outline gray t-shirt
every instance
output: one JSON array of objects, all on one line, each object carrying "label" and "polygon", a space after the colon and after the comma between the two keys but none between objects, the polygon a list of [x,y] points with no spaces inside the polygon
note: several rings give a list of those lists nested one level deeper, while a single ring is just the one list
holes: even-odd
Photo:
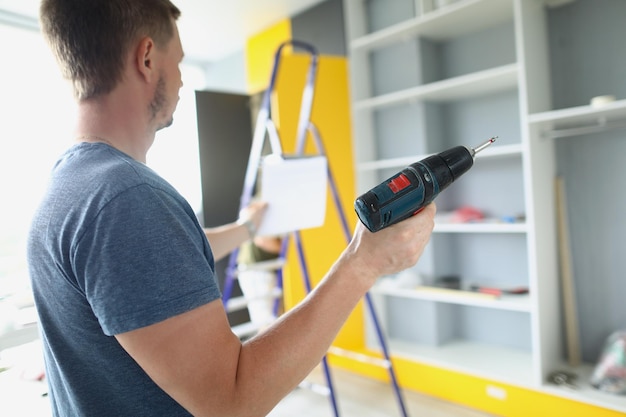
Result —
[{"label": "gray t-shirt", "polygon": [[55,165],[47,192],[33,220],[28,242],[28,260],[32,285],[39,318],[54,416],[176,416],[189,414],[155,384],[117,342],[113,335],[150,325],[201,306],[219,298],[220,292],[214,273],[214,261],[209,244],[191,207],[175,189],[148,167],[104,143],[81,143],[68,150]]}]

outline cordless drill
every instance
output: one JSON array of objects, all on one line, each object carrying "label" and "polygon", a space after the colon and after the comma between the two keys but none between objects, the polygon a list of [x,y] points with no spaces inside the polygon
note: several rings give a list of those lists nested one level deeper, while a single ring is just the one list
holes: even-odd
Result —
[{"label": "cordless drill", "polygon": [[497,137],[493,137],[475,148],[468,148],[464,146],[457,146],[414,163],[357,198],[354,204],[356,212],[360,220],[370,231],[375,232],[412,216],[436,198],[438,194],[472,167],[475,155],[493,143]]}]

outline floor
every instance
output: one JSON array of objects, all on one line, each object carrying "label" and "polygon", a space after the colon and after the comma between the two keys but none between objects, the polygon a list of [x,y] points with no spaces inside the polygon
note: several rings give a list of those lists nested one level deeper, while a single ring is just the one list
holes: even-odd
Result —
[{"label": "floor", "polygon": [[[331,377],[333,382],[339,417],[387,417],[402,416],[397,400],[391,385],[361,377],[338,369],[331,369]],[[315,392],[315,386],[324,389],[327,385],[321,369],[316,369],[307,380],[314,388],[299,388],[288,395],[267,417],[335,417],[330,398],[322,393]],[[405,406],[410,417],[494,417],[494,416],[476,411],[407,390],[402,390]]]},{"label": "floor", "polygon": [[[296,389],[275,407],[267,417],[403,417],[391,385],[359,376],[340,369],[332,368],[331,373],[339,416],[335,416],[329,396],[319,391],[328,391],[321,367],[317,367],[305,381],[309,386]],[[4,410],[12,410],[10,417],[43,417],[50,416],[49,400],[45,395],[47,388],[44,382],[36,380],[42,365],[36,366],[16,367],[0,373],[0,416]],[[407,390],[402,390],[405,406],[409,417],[496,417]],[[38,346],[32,345],[33,350]]]},{"label": "floor", "polygon": [[[380,382],[360,377],[342,370],[333,369],[331,373],[335,391],[339,417],[402,417],[396,398],[390,386]],[[316,391],[327,386],[320,370],[315,370],[307,380],[315,389],[298,388],[277,405],[267,417],[335,417],[329,397]],[[39,382],[21,382],[18,386],[8,381],[3,372],[0,381],[0,398],[2,398],[2,410],[11,410],[10,417],[45,417],[51,415],[47,398],[41,395],[47,391],[45,385]],[[402,392],[408,416],[413,417],[495,417],[410,391],[404,389]],[[12,392],[10,396],[3,395],[8,392]],[[18,378],[10,378],[14,381]]]}]

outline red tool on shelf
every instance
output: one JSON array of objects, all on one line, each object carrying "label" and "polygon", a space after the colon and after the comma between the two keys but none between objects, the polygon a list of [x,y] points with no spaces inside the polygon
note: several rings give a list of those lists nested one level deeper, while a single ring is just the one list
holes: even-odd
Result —
[{"label": "red tool on shelf", "polygon": [[528,287],[524,287],[502,288],[484,286],[476,285],[472,285],[471,290],[482,293],[495,295],[500,296],[508,294],[515,295],[527,294],[529,291]]}]

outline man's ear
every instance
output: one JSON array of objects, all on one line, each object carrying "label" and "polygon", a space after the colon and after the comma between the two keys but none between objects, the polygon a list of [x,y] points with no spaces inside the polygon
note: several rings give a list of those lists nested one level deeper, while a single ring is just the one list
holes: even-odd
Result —
[{"label": "man's ear", "polygon": [[137,47],[135,56],[136,66],[138,71],[145,80],[149,82],[154,72],[154,59],[155,45],[153,39],[149,37],[144,37],[139,43]]}]

